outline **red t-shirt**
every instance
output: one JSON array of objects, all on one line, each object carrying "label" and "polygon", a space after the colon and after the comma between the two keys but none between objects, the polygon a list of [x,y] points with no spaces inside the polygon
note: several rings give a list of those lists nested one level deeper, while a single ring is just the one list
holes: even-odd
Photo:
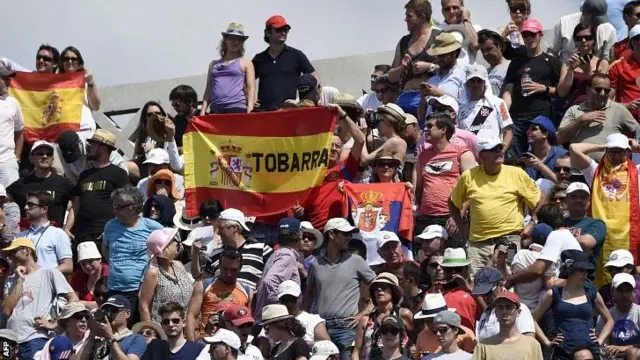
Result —
[{"label": "red t-shirt", "polygon": [[476,316],[477,306],[475,300],[468,292],[458,288],[444,293],[444,297],[448,308],[456,309],[456,312],[461,316],[461,324],[469,328],[475,333],[476,325]]},{"label": "red t-shirt", "polygon": [[337,191],[337,185],[341,180],[351,182],[356,175],[359,167],[359,162],[350,155],[348,158],[340,162],[331,168],[327,169],[323,184],[310,194],[305,207],[305,212],[306,216],[315,229],[322,231],[326,223],[330,218],[346,216],[344,205],[343,195]]},{"label": "red t-shirt", "polygon": [[[74,291],[78,292],[79,296],[79,300],[84,301],[95,301],[95,296],[94,298],[93,292],[88,292],[86,288],[88,276],[82,269],[78,269],[73,272],[71,281],[70,285]],[[109,272],[109,266],[106,264],[102,264],[101,277],[107,277]]]},{"label": "red t-shirt", "polygon": [[[615,101],[624,104],[626,104],[640,98],[640,88],[637,84],[636,80],[640,75],[640,63],[633,58],[633,56],[627,56],[613,63],[609,71],[609,78],[611,82],[611,87],[616,89],[616,96]],[[631,111],[631,112],[636,120],[640,120],[640,111],[638,109]]]},{"label": "red t-shirt", "polygon": [[613,45],[613,49],[614,59],[620,59],[624,57],[630,56],[634,53],[633,52],[629,45],[629,40],[630,39],[626,38],[622,40],[617,42]]}]

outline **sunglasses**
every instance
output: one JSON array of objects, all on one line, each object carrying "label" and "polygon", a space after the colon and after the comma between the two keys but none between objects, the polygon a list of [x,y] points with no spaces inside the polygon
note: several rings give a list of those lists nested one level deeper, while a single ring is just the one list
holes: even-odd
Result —
[{"label": "sunglasses", "polygon": [[371,82],[375,82],[378,78],[379,76],[375,74],[372,74],[370,77]]},{"label": "sunglasses", "polygon": [[397,336],[400,332],[400,330],[396,328],[385,327],[381,327],[380,329],[380,333],[383,335],[392,334],[390,335]]},{"label": "sunglasses", "polygon": [[551,200],[551,202],[556,203],[560,203],[565,201],[566,199],[566,195],[565,197],[559,196],[561,197],[553,197]]},{"label": "sunglasses", "polygon": [[171,186],[172,184],[171,180],[162,179],[155,181],[155,183],[156,185]]},{"label": "sunglasses", "polygon": [[79,63],[79,58],[77,57],[72,57],[66,56],[62,58],[63,62],[66,62]]},{"label": "sunglasses", "polygon": [[592,41],[594,40],[594,36],[592,35],[577,35],[574,37],[574,41],[577,42],[588,41]]},{"label": "sunglasses", "polygon": [[611,91],[611,88],[593,87],[593,90],[598,94],[604,93],[604,95],[609,95]]},{"label": "sunglasses", "polygon": [[526,11],[526,7],[521,5],[519,6],[513,6],[509,7],[509,9],[511,13],[518,13],[516,12],[525,13]]},{"label": "sunglasses", "polygon": [[430,268],[436,270],[434,269],[442,268],[441,264],[437,262],[434,262],[427,265],[430,267]]},{"label": "sunglasses", "polygon": [[73,319],[78,320],[89,320],[90,316],[85,314],[76,314],[72,316]]},{"label": "sunglasses", "polygon": [[453,273],[458,274],[463,272],[464,268],[465,267],[445,267],[443,268],[444,272],[449,273]]},{"label": "sunglasses", "polygon": [[180,324],[181,320],[180,318],[173,318],[171,319],[162,319],[161,324],[166,326],[167,325],[171,324],[169,323],[176,325]]},{"label": "sunglasses", "polygon": [[435,329],[434,328],[434,332],[438,334],[445,334],[451,329],[448,327],[440,327]]},{"label": "sunglasses", "polygon": [[34,155],[37,156],[42,157],[44,156],[51,157],[53,156],[53,152],[35,152]]},{"label": "sunglasses", "polygon": [[142,335],[146,337],[157,337],[157,332],[155,330],[151,329],[146,329],[142,331]]},{"label": "sunglasses", "polygon": [[521,32],[521,36],[524,38],[527,38],[534,37],[539,34],[537,33],[535,33],[527,31],[525,32]]},{"label": "sunglasses", "polygon": [[129,207],[135,204],[127,204],[121,205],[113,204],[113,208],[117,211],[119,211]]},{"label": "sunglasses", "polygon": [[556,166],[553,171],[562,173],[562,172],[566,173],[570,173],[571,171],[571,167],[563,166]]},{"label": "sunglasses", "polygon": [[49,62],[49,63],[53,62],[53,58],[49,56],[43,55],[37,55],[36,60],[39,61]]},{"label": "sunglasses", "polygon": [[375,162],[375,166],[378,167],[383,167],[381,168],[387,167],[392,168],[396,166],[396,162],[395,162],[391,160],[380,160]]},{"label": "sunglasses", "polygon": [[147,112],[146,116],[147,118],[151,118],[153,116],[162,116],[162,113],[160,112]]},{"label": "sunglasses", "polygon": [[504,146],[502,145],[497,145],[497,146],[491,149],[485,150],[482,151],[495,153],[502,152],[504,150]]},{"label": "sunglasses", "polygon": [[283,33],[287,34],[289,31],[290,30],[289,27],[285,26],[286,27],[277,28],[273,28],[273,31],[277,33]]}]

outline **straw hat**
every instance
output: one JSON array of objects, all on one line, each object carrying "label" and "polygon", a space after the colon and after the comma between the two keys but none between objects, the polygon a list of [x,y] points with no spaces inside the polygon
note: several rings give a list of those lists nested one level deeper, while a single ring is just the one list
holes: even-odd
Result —
[{"label": "straw hat", "polygon": [[226,31],[221,32],[221,34],[224,38],[224,36],[233,35],[242,37],[244,41],[250,37],[245,34],[245,33],[243,25],[238,23],[232,22],[227,27]]},{"label": "straw hat", "polygon": [[348,110],[354,110],[357,114],[362,115],[364,111],[363,107],[358,103],[356,98],[350,94],[345,93],[341,93],[336,95],[333,102],[334,103],[340,106],[343,110],[347,111]]},{"label": "straw hat", "polygon": [[401,287],[399,285],[399,281],[396,275],[388,272],[383,272],[378,275],[372,282],[370,286],[370,293],[372,301],[376,305],[374,289],[375,288],[374,284],[378,283],[378,284],[382,283],[392,285],[392,302],[397,303],[401,300],[403,292]]},{"label": "straw hat", "polygon": [[86,141],[90,142],[97,143],[105,145],[115,150],[116,148],[116,136],[112,133],[106,130],[102,129],[97,129],[93,136]]},{"label": "straw hat", "polygon": [[86,307],[85,305],[80,302],[71,302],[63,308],[61,314],[59,315],[58,320],[62,320],[71,318],[73,315],[84,312],[89,316],[90,312]]},{"label": "straw hat", "polygon": [[159,337],[163,340],[167,340],[167,336],[160,324],[157,323],[152,321],[142,321],[144,322],[139,322],[135,324],[131,330],[133,333],[138,334],[142,334],[142,331],[147,328],[151,328],[151,329],[155,330]]},{"label": "straw hat", "polygon": [[461,44],[458,40],[455,35],[451,33],[444,32],[437,36],[434,44],[426,51],[429,56],[437,56],[451,53],[461,48]]},{"label": "straw hat", "polygon": [[277,304],[271,304],[263,307],[262,312],[262,323],[259,325],[265,325],[295,317],[289,313],[287,308],[285,305]]},{"label": "straw hat", "polygon": [[174,215],[173,222],[176,227],[182,230],[189,231],[193,230],[202,226],[201,223],[201,219],[199,215],[191,217],[187,216],[185,204],[184,199],[175,203],[176,210],[176,214]]}]

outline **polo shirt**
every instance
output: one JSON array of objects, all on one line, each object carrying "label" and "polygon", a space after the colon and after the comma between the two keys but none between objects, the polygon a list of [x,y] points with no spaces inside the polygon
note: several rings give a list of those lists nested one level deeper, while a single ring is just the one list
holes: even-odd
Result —
[{"label": "polo shirt", "polygon": [[634,53],[633,52],[629,45],[629,40],[630,39],[626,38],[621,40],[614,44],[612,51],[613,51],[613,59],[621,59],[621,58],[630,56]]},{"label": "polo shirt", "polygon": [[285,44],[282,51],[274,59],[269,53],[269,48],[258,54],[252,60],[255,70],[255,76],[259,79],[258,90],[258,97],[260,104],[260,110],[274,110],[287,99],[295,99],[297,95],[297,85],[298,79],[301,74],[313,73],[315,70],[306,56],[303,52]]},{"label": "polo shirt", "polygon": [[[636,80],[640,75],[640,62],[639,62],[631,56],[627,56],[613,63],[608,73],[612,88],[616,89],[616,96],[615,100],[623,104],[626,104],[640,98],[640,87],[637,85]],[[640,120],[640,111],[637,109],[631,112],[636,120]]]},{"label": "polo shirt", "polygon": [[32,227],[18,234],[17,237],[26,237],[35,245],[37,257],[37,264],[45,268],[56,268],[63,259],[72,258],[71,243],[67,234],[60,228],[54,226],[48,221],[47,223],[36,228]]},{"label": "polo shirt", "polygon": [[[560,157],[568,154],[567,150],[559,146],[552,146],[547,156],[543,161],[544,165],[553,171],[554,171],[556,160]],[[532,179],[537,180],[543,177],[541,173],[537,170],[531,167],[528,167],[524,169]]]}]

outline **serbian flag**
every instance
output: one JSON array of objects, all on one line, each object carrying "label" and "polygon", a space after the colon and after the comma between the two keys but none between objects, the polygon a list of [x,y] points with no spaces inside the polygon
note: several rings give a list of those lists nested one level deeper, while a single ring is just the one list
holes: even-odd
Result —
[{"label": "serbian flag", "polygon": [[45,140],[51,142],[56,142],[59,134],[68,130],[79,131],[84,99],[85,80],[83,72],[56,74],[18,72],[11,80],[8,95],[14,97],[20,104],[24,119],[24,127],[23,134],[27,143],[32,143],[38,140]]},{"label": "serbian flag", "polygon": [[405,260],[412,260],[412,256],[410,243],[413,237],[414,218],[410,193],[404,183],[391,183],[359,184],[345,183],[344,187],[346,199],[345,204],[348,208],[355,225],[359,229],[367,248],[367,264],[372,265],[377,265],[384,262],[377,253],[377,241],[380,237],[379,231],[388,231],[396,233],[402,240]]},{"label": "serbian flag", "polygon": [[186,210],[189,216],[196,216],[201,203],[209,199],[217,199],[227,208],[240,209],[245,215],[262,216],[287,212],[295,205],[304,203],[310,192],[322,184],[326,172],[329,152],[332,142],[337,116],[324,108],[315,107],[280,111],[245,114],[212,115],[196,117],[190,121],[183,138],[185,169],[185,184]]}]

